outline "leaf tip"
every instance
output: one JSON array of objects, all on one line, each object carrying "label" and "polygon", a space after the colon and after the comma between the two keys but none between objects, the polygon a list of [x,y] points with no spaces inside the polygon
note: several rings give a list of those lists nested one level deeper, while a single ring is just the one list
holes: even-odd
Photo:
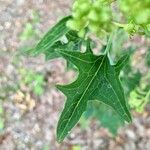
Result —
[{"label": "leaf tip", "polygon": [[129,114],[124,116],[124,118],[127,123],[131,123],[132,122],[132,118],[130,114],[129,112]]},{"label": "leaf tip", "polygon": [[56,139],[59,144],[60,144],[64,141],[58,136],[57,135],[57,139]]},{"label": "leaf tip", "polygon": [[56,134],[56,139],[58,143],[62,143],[66,136],[66,134],[62,134],[62,131],[59,130],[59,122],[58,124]]},{"label": "leaf tip", "polygon": [[56,84],[58,85],[55,85],[58,90],[62,91],[63,85],[62,85]]}]

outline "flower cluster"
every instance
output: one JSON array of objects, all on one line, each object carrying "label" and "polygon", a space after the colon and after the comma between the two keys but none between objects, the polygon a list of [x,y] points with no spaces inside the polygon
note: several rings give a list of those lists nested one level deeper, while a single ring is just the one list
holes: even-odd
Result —
[{"label": "flower cluster", "polygon": [[123,11],[123,12],[129,21],[130,20],[131,20],[135,22],[135,24],[140,25],[145,25],[150,24],[150,0],[120,0],[119,2],[121,11]]},{"label": "flower cluster", "polygon": [[122,26],[131,36],[135,33],[140,33],[145,34],[145,31],[149,31],[150,25],[150,0],[75,0],[72,10],[72,19],[67,22],[67,26],[72,29],[78,31],[79,35],[80,36],[84,36],[86,29],[97,35],[101,35],[104,33],[109,33],[113,30],[115,25],[119,25],[119,23],[116,24],[115,22],[112,14],[111,3],[116,1],[116,5],[118,4],[120,10],[123,14],[126,19],[126,23]]},{"label": "flower cluster", "polygon": [[148,30],[150,23],[150,0],[119,0],[119,5],[120,9],[123,13],[128,22],[128,24],[125,29],[127,29],[127,31],[131,34],[138,33],[142,33],[142,34],[146,32],[146,30]]},{"label": "flower cluster", "polygon": [[73,18],[67,22],[67,26],[74,30],[75,30],[79,31],[79,35],[83,36],[85,32],[86,27],[92,32],[97,34],[98,35],[102,33],[103,32],[109,32],[111,31],[113,26],[112,23],[112,13],[110,7],[110,3],[108,3],[112,0],[94,0],[96,1],[90,0],[76,0],[74,4],[73,5],[72,16]]}]

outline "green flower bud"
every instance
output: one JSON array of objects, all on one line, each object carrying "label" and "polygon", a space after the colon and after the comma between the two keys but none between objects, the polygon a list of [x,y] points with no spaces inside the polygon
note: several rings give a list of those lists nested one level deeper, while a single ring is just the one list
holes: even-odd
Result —
[{"label": "green flower bud", "polygon": [[[73,18],[69,23],[68,21],[67,26],[74,30],[76,30],[80,32],[79,34],[82,35],[85,31],[85,27],[88,27],[90,31],[96,33],[101,31],[102,30],[106,30],[111,32],[112,26],[111,22],[112,16],[109,4],[108,5],[108,1],[110,2],[110,0],[95,0],[96,1],[90,0],[76,0],[73,6],[72,12],[72,16]],[[109,30],[107,28],[108,26]]]},{"label": "green flower bud", "polygon": [[95,11],[97,10],[92,9],[88,15],[88,19],[92,21],[96,21],[95,22],[99,20],[99,14]]}]

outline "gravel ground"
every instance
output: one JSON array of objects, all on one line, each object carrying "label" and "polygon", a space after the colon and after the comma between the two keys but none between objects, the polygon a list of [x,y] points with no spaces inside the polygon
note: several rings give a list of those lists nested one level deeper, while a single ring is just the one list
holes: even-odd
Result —
[{"label": "gravel ground", "polygon": [[[59,113],[62,109],[62,106],[64,102],[64,96],[54,88],[55,83],[65,83],[70,82],[70,80],[74,75],[74,73],[70,71],[66,73],[65,70],[65,63],[61,60],[56,60],[49,62],[45,62],[42,56],[35,58],[16,57],[16,53],[21,48],[33,42],[31,38],[31,40],[24,41],[20,39],[20,35],[23,31],[26,24],[32,20],[32,12],[36,11],[40,17],[40,19],[34,26],[34,30],[38,30],[40,34],[46,31],[60,18],[65,14],[69,14],[69,7],[71,4],[70,0],[61,1],[63,0],[0,0],[0,67],[0,99],[4,108],[5,127],[0,135],[0,150],[74,150],[76,145],[80,145],[82,150],[149,150],[150,144],[150,107],[147,107],[143,114],[132,113],[134,116],[133,123],[119,130],[118,136],[113,138],[106,129],[100,127],[97,121],[93,120],[89,123],[89,127],[82,130],[78,125],[73,131],[69,137],[61,144],[57,144],[55,136],[56,124],[58,120]],[[42,72],[47,82],[45,85],[45,90],[43,95],[39,96],[35,96],[28,87],[21,85],[19,90],[14,90],[21,78],[18,70],[23,68],[33,70],[36,72]],[[23,96],[24,102],[20,105],[18,99]],[[33,38],[38,39],[38,36]],[[29,104],[28,98],[30,102]]]}]

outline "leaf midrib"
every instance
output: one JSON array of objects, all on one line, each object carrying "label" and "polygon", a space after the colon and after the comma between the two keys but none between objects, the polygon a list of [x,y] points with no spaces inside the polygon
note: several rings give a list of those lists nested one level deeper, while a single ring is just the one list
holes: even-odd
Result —
[{"label": "leaf midrib", "polygon": [[[66,120],[68,120],[68,122],[62,132],[60,137],[59,138],[60,140],[63,135],[67,126],[72,118],[73,114],[74,116],[75,111],[80,103],[82,99],[85,95],[88,89],[97,75],[101,67],[106,56],[105,54],[104,56],[101,63],[100,64],[95,74],[88,85],[81,97],[78,102],[76,106],[75,107],[74,111],[72,113],[70,118]],[[68,54],[67,53],[68,56],[72,57],[74,56],[72,56]],[[101,58],[98,58],[95,62],[99,59]],[[65,54],[66,56],[66,53]],[[75,56],[75,58],[76,58],[76,57]],[[95,64],[95,63],[94,62],[94,64]],[[69,111],[69,110],[68,109],[68,111]]]},{"label": "leaf midrib", "polygon": [[[74,56],[68,54],[63,51],[63,49],[57,49],[56,52],[64,54],[69,56],[70,57],[74,58],[78,60],[86,63],[92,64],[96,61],[93,62],[84,60],[85,59],[81,59]],[[78,52],[73,52],[76,53],[80,53]],[[97,61],[99,58],[96,60]]]}]

